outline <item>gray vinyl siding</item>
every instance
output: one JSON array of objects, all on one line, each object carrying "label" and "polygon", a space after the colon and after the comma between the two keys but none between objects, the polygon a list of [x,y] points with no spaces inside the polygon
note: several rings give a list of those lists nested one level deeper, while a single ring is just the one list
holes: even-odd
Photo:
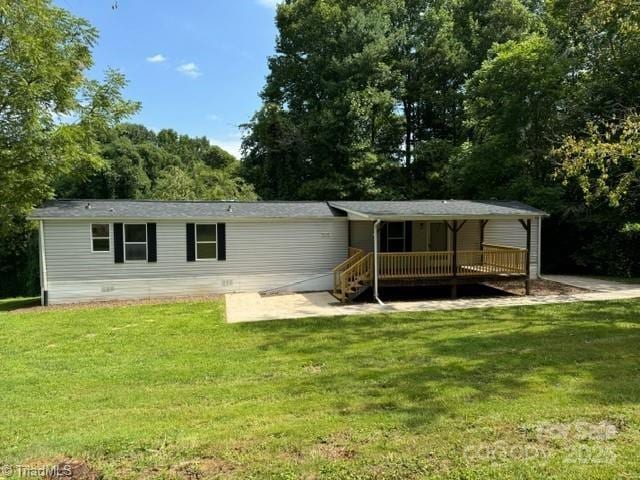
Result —
[{"label": "gray vinyl siding", "polygon": [[[367,221],[351,221],[350,226],[351,246],[368,251],[373,251],[373,222]],[[469,220],[462,227],[458,235],[458,246],[459,250],[479,250],[480,246],[480,223],[476,220]],[[412,241],[413,251],[427,251],[427,227],[428,221],[414,221],[412,231]],[[449,241],[451,249],[451,233],[449,233]]]},{"label": "gray vinyl siding", "polygon": [[480,250],[480,222],[477,220],[467,220],[458,233],[458,250]]},{"label": "gray vinyl siding", "polygon": [[414,221],[412,227],[412,240],[411,244],[412,248],[412,251],[416,252],[427,251],[427,222],[418,221]]},{"label": "gray vinyl siding", "polygon": [[[485,235],[484,239],[485,243],[526,248],[526,232],[518,220],[490,220],[485,227]],[[530,264],[530,274],[531,278],[537,278],[539,273],[538,268],[538,230],[539,218],[532,218]]]},{"label": "gray vinyl siding", "polygon": [[113,251],[113,228],[111,224],[111,252],[91,253],[90,221],[44,221],[44,236],[49,285],[49,296],[51,303],[109,298],[131,298],[160,295],[182,295],[275,289],[294,290],[322,289],[331,287],[331,269],[347,257],[347,227],[346,220],[317,220],[226,222],[226,261],[207,260],[186,262],[186,221],[154,221],[157,225],[157,263],[137,262],[115,263]]},{"label": "gray vinyl siding", "polygon": [[368,221],[349,221],[350,237],[350,246],[361,249],[365,251],[373,251],[374,246],[373,243],[373,228],[374,222]]}]

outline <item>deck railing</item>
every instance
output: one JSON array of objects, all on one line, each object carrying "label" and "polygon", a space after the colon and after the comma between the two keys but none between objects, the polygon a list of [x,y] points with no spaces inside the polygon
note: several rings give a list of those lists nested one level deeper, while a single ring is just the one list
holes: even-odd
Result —
[{"label": "deck railing", "polygon": [[421,252],[399,253],[379,253],[379,278],[383,279],[394,279],[424,277],[446,277],[452,275],[452,252],[446,251],[441,251],[437,252]]},{"label": "deck railing", "polygon": [[527,270],[527,248],[522,248],[484,243],[483,246],[483,265],[494,270],[503,272],[525,274]]},{"label": "deck railing", "polygon": [[[446,278],[457,276],[463,277],[502,276],[525,275],[527,271],[526,264],[528,256],[526,249],[499,245],[483,244],[481,250],[463,250],[455,252],[451,251],[383,253],[379,253],[378,262],[378,276],[380,280],[397,279]],[[373,254],[352,248],[349,252],[350,256],[333,270],[334,280],[334,291],[342,297],[370,283],[373,278],[374,261]],[[454,271],[454,255],[456,259]]]},{"label": "deck railing", "polygon": [[[453,277],[453,251],[442,251],[438,252],[383,253],[379,253],[379,279],[387,279],[443,277]],[[485,246],[483,250],[465,250],[456,252],[456,276],[509,275],[524,275],[526,271],[526,249],[497,246]]]}]

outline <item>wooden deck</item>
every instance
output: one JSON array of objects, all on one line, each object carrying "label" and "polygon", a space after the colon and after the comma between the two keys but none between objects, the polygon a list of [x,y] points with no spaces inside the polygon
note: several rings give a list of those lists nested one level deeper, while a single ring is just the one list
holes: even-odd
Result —
[{"label": "wooden deck", "polygon": [[[432,284],[442,283],[447,284],[460,280],[461,283],[475,280],[484,281],[496,278],[526,278],[528,253],[526,249],[497,245],[483,244],[481,250],[422,252],[378,253],[378,280],[387,285],[426,281]],[[348,259],[334,269],[334,295],[344,301],[354,297],[370,287],[373,281],[374,263],[373,253],[366,253],[358,249],[350,248]]]}]

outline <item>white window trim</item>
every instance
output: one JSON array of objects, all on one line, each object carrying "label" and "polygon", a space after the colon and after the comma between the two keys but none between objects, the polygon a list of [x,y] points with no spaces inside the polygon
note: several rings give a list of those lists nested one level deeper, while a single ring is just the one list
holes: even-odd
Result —
[{"label": "white window trim", "polygon": [[[387,246],[386,251],[389,252],[389,240],[402,240],[403,242],[403,248],[402,252],[405,252],[406,238],[406,223],[404,222],[388,222],[387,225],[387,237],[386,239],[387,243],[386,248]],[[402,225],[402,231],[403,233],[401,237],[391,237],[389,234],[389,224],[392,223],[401,223]]]},{"label": "white window trim", "polygon": [[[123,258],[125,263],[137,263],[148,262],[148,230],[147,223],[132,222],[130,223],[123,223],[123,233],[122,237],[123,241]],[[126,242],[126,225],[144,225],[145,229],[145,242]],[[132,245],[145,245],[145,260],[128,260],[127,255],[126,248],[127,244]]]},{"label": "white window trim", "polygon": [[[109,254],[112,250],[112,241],[113,243],[112,234],[112,228],[111,223],[97,222],[93,222],[89,224],[90,249],[91,253],[104,254]],[[109,233],[107,237],[93,237],[93,225],[107,225]],[[96,251],[93,247],[93,239],[98,239],[102,240],[107,239],[109,240],[109,249],[105,251],[106,250],[102,250]]]},{"label": "white window trim", "polygon": [[[195,255],[196,261],[210,262],[211,261],[218,261],[218,252],[217,248],[218,240],[218,232],[217,223],[204,223],[196,223],[194,228],[195,232]],[[198,241],[198,225],[214,225],[216,228],[216,241]],[[198,258],[198,243],[207,244],[215,244],[215,258]]]}]

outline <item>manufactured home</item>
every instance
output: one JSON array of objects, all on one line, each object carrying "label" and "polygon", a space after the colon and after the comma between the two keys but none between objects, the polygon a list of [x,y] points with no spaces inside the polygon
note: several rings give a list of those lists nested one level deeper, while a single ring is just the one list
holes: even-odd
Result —
[{"label": "manufactured home", "polygon": [[452,200],[284,202],[93,200],[53,200],[35,210],[30,218],[39,222],[42,302],[46,304],[169,296],[201,295],[245,291],[270,292],[331,290],[338,299],[348,302],[370,288],[376,298],[380,287],[406,285],[450,285],[453,297],[459,284],[520,278],[527,286],[539,274],[541,222],[545,212],[518,202]]}]

